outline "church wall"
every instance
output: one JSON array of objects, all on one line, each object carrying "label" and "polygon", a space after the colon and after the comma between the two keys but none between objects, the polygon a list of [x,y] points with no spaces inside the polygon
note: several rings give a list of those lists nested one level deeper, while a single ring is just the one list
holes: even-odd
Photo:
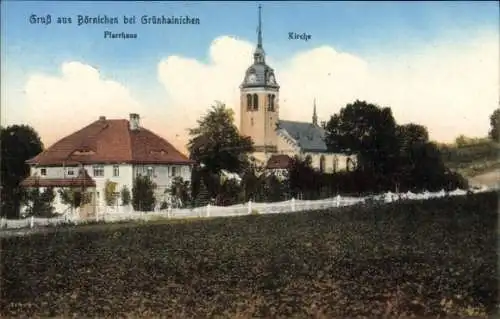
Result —
[{"label": "church wall", "polygon": [[281,136],[278,136],[278,144],[277,142],[278,149],[278,153],[285,154],[291,157],[295,156],[295,155],[300,153],[300,149],[295,146],[296,145],[291,144],[286,141],[285,137]]},{"label": "church wall", "polygon": [[306,152],[301,154],[302,158],[304,158],[309,155],[311,156],[313,168],[319,170],[320,166],[321,156],[324,156],[325,162],[324,171],[327,173],[333,173],[335,164],[334,165],[335,159],[337,164],[335,170],[338,172],[347,170],[347,161],[349,157],[356,164],[356,155],[349,155],[338,153],[324,153]]}]

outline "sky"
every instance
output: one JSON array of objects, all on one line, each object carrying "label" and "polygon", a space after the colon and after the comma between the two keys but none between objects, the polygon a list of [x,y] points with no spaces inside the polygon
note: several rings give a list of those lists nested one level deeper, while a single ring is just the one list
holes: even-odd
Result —
[{"label": "sky", "polygon": [[[252,54],[257,42],[258,2],[114,2],[11,1],[1,1],[1,125],[28,124],[37,129],[46,147],[102,117],[128,119],[129,113],[140,113],[141,125],[159,134],[184,152],[188,137],[187,131],[218,100],[235,110],[237,126],[239,122],[239,88],[246,70],[253,63]],[[347,104],[359,99],[391,109],[398,124],[413,122],[426,126],[433,141],[452,142],[460,133],[472,137],[486,136],[489,128],[489,117],[499,105],[499,10],[497,2],[262,2],[263,43],[267,62],[275,71],[280,88],[280,119],[311,121],[314,98],[320,122],[325,121]],[[141,17],[162,16],[186,16],[199,19],[199,24],[141,24]],[[118,18],[118,24],[78,24],[78,16]],[[136,39],[104,38],[106,32],[137,34]],[[310,40],[289,40],[288,32],[305,33],[311,36]],[[51,24],[32,23],[34,15],[38,18],[51,18]],[[124,24],[124,17],[135,17],[136,24]],[[59,17],[71,18],[71,23],[56,23]]]}]

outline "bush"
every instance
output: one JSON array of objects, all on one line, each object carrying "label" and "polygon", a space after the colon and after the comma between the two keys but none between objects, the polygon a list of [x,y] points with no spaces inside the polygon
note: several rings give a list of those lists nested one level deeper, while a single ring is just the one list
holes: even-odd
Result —
[{"label": "bush", "polygon": [[156,200],[154,195],[154,191],[156,186],[148,176],[137,176],[134,181],[132,192],[133,196],[132,203],[134,210],[139,211],[153,211],[154,209]]},{"label": "bush", "polygon": [[26,216],[47,217],[52,217],[55,215],[54,211],[53,202],[55,198],[55,193],[53,188],[47,188],[43,191],[40,191],[40,188],[37,187],[26,190],[23,201],[26,206]]},{"label": "bush", "polygon": [[116,195],[116,187],[117,183],[107,180],[105,184],[105,192],[104,197],[105,195],[105,201],[107,206],[113,206],[115,205],[117,200]]},{"label": "bush", "polygon": [[67,188],[59,189],[59,193],[60,197],[62,203],[71,207],[72,208],[77,208],[82,206],[91,202],[92,194],[91,193],[81,189]]},{"label": "bush", "polygon": [[131,194],[127,186],[123,186],[123,187],[121,190],[121,195],[122,205],[125,206],[130,204],[131,200]]}]

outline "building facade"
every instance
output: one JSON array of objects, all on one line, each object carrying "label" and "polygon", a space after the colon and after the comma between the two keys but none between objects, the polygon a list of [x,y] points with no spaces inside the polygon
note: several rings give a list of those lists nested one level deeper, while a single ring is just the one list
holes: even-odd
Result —
[{"label": "building facade", "polygon": [[352,169],[356,166],[356,155],[329,152],[325,140],[325,130],[319,125],[316,110],[316,102],[313,103],[313,114],[311,122],[304,122],[281,120],[279,116],[280,106],[279,93],[280,87],[277,81],[275,71],[266,62],[266,56],[262,41],[261,7],[259,5],[258,32],[258,41],[253,57],[253,64],[246,70],[243,81],[240,87],[240,134],[251,137],[254,143],[255,152],[253,156],[261,165],[266,165],[272,156],[283,154],[292,157],[297,155],[302,158],[310,157],[313,167],[324,172],[334,172]]},{"label": "building facade", "polygon": [[[168,195],[164,192],[169,189],[174,178],[180,177],[185,181],[191,181],[191,170],[194,163],[176,149],[169,142],[140,125],[140,118],[138,114],[130,114],[129,120],[108,120],[103,117],[80,130],[62,139],[32,159],[26,161],[30,166],[30,176],[21,183],[23,187],[53,187],[57,190],[64,187],[90,187],[94,194],[94,205],[98,207],[106,205],[105,198],[105,188],[108,181],[114,184],[115,195],[119,204],[121,191],[125,186],[131,194],[135,177],[142,175],[149,176],[156,185],[155,196],[158,204],[165,200]],[[63,213],[69,209],[62,203],[56,191],[55,207],[57,212]],[[81,177],[82,171],[87,178],[77,183],[68,182]]]}]

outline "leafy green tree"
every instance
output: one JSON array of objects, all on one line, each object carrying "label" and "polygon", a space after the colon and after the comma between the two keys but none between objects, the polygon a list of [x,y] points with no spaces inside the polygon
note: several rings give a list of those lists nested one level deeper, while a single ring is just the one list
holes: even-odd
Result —
[{"label": "leafy green tree", "polygon": [[184,181],[182,177],[178,176],[173,179],[171,187],[165,192],[167,192],[176,200],[180,201],[182,206],[184,207],[190,203],[191,202],[190,185],[189,181]]},{"label": "leafy green tree", "polygon": [[91,202],[92,194],[83,189],[79,188],[62,188],[58,190],[61,202],[66,205],[70,206],[72,208],[77,208],[85,205]]},{"label": "leafy green tree", "polygon": [[27,216],[32,216],[48,218],[55,216],[53,202],[55,198],[55,193],[53,188],[47,188],[41,192],[40,187],[28,188],[24,194],[23,203],[26,207],[26,212],[25,210]]},{"label": "leafy green tree", "polygon": [[458,147],[462,147],[467,145],[468,144],[468,140],[466,136],[465,135],[462,135],[458,136],[455,140],[455,142]]},{"label": "leafy green tree", "polygon": [[250,138],[241,136],[237,128],[234,123],[234,112],[221,103],[218,103],[214,106],[212,106],[208,114],[199,119],[197,127],[189,130],[190,138],[188,145],[188,149],[190,153],[190,158],[204,165],[204,169],[211,173],[219,174],[222,169],[232,172],[239,173],[243,172],[249,164],[248,154],[253,151],[253,145]]},{"label": "leafy green tree", "polygon": [[490,117],[490,126],[489,137],[493,140],[497,142],[500,141],[500,109],[496,109],[492,114]]},{"label": "leafy green tree", "polygon": [[198,187],[196,190],[196,195],[193,200],[193,206],[196,207],[205,206],[210,203],[210,194],[206,185],[206,183],[202,176],[198,181]]},{"label": "leafy green tree", "polygon": [[134,210],[139,211],[153,211],[155,206],[156,201],[155,197],[154,192],[156,188],[156,184],[147,176],[137,176],[134,181],[132,192],[132,203]]},{"label": "leafy green tree", "polygon": [[105,201],[107,206],[113,206],[116,204],[117,200],[116,191],[116,187],[117,183],[109,180],[106,180],[105,185],[105,192],[104,197],[105,195]]},{"label": "leafy green tree", "polygon": [[303,159],[298,156],[296,156],[292,159],[292,163],[288,173],[289,179],[289,185],[292,196],[296,198],[302,195],[306,199],[315,199],[319,194],[319,189],[321,185],[318,178],[318,173],[313,169],[311,157],[308,156]]},{"label": "leafy green tree", "polygon": [[120,192],[122,203],[123,206],[129,205],[131,201],[131,195],[130,191],[127,186],[123,186]]},{"label": "leafy green tree", "polygon": [[243,202],[244,198],[243,197],[242,186],[236,180],[232,179],[227,179],[221,182],[220,190],[215,198],[215,204],[219,206],[225,206],[232,205]]},{"label": "leafy green tree", "polygon": [[390,174],[395,165],[399,148],[396,132],[396,124],[390,108],[381,108],[376,105],[357,100],[341,109],[339,113],[332,116],[326,125],[326,133],[325,140],[330,150],[334,152],[355,153],[358,157],[358,167],[381,177],[386,176]]},{"label": "leafy green tree", "polygon": [[1,128],[0,136],[1,152],[1,207],[0,211],[1,215],[10,218],[18,218],[20,211],[20,205],[23,195],[23,190],[20,186],[20,182],[29,175],[29,166],[24,162],[32,158],[38,154],[43,150],[43,145],[38,134],[32,127],[25,125],[13,125],[5,128]]}]

